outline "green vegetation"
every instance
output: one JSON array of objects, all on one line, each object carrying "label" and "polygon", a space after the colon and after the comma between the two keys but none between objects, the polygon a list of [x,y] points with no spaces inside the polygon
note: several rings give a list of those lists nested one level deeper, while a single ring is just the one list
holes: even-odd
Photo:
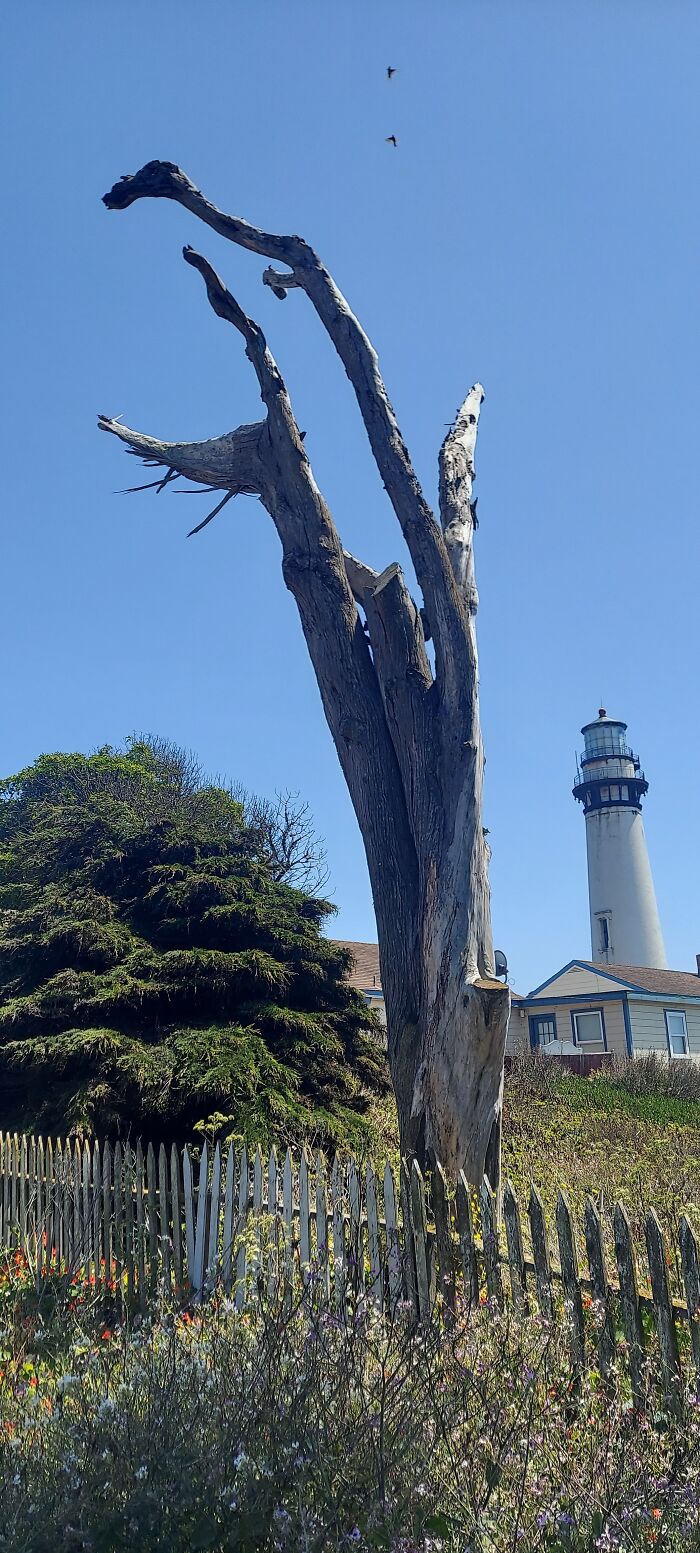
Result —
[{"label": "green vegetation", "polygon": [[[533,1180],[551,1207],[560,1186],[565,1189],[574,1207],[581,1208],[588,1192],[608,1210],[618,1198],[626,1204],[641,1235],[643,1214],[653,1205],[673,1232],[684,1209],[696,1214],[700,1198],[700,1103],[666,1092],[679,1082],[674,1066],[660,1059],[618,1063],[609,1076],[577,1077],[547,1058],[527,1058],[517,1061],[507,1077],[504,1116],[504,1172],[523,1193]],[[687,1086],[697,1083],[699,1075],[687,1071],[681,1081]]]},{"label": "green vegetation", "polygon": [[80,1283],[48,1298],[16,1256],[0,1272],[0,1548],[8,1553],[187,1553],[207,1549],[214,1553],[392,1553],[590,1553],[660,1547],[671,1553],[698,1546],[700,1531],[700,1410],[697,1396],[683,1392],[675,1415],[658,1406],[640,1418],[593,1373],[572,1384],[566,1331],[488,1310],[458,1312],[455,1326],[410,1327],[402,1313],[383,1321],[370,1302],[340,1317],[286,1300],[242,1313],[221,1297],[189,1311],[157,1307],[128,1327],[116,1326],[109,1311]]},{"label": "green vegetation", "polygon": [[384,1088],[384,1068],[362,999],[342,981],[348,957],[320,932],[333,907],[285,881],[265,824],[252,823],[240,798],[203,780],[195,764],[164,743],[141,740],[91,755],[49,755],[0,785],[0,1126],[34,1131],[138,1134],[149,1139],[184,1141],[205,1131],[257,1139],[362,1139],[369,1092]]}]

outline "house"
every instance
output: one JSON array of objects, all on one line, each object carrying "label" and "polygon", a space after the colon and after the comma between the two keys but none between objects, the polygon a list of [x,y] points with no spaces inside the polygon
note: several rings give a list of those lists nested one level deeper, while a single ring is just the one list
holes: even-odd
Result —
[{"label": "house", "polygon": [[513,997],[506,1052],[513,1054],[531,1048],[551,1055],[604,1054],[636,1056],[650,1051],[673,1057],[700,1059],[700,973],[686,972],[618,964],[609,965],[581,959],[573,960],[544,981],[526,997]]},{"label": "house", "polygon": [[[635,1056],[652,1051],[668,1056],[700,1060],[700,955],[697,973],[615,964],[609,965],[581,959],[571,961],[524,997],[513,993],[506,1049],[507,1056],[534,1049],[555,1057],[587,1056],[595,1066],[606,1054]],[[386,1023],[377,944],[344,940],[342,947],[352,952],[354,965],[348,978]]]}]

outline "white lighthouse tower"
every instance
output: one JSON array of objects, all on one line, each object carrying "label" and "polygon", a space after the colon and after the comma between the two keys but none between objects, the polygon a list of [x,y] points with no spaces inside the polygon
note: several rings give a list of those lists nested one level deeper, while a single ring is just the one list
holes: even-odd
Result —
[{"label": "white lighthouse tower", "polygon": [[574,796],[583,805],[586,830],[592,960],[600,962],[666,968],[667,962],[649,859],[640,802],[649,788],[637,756],[627,747],[625,722],[610,718],[602,707],[596,720],[582,727],[585,745],[578,767]]}]

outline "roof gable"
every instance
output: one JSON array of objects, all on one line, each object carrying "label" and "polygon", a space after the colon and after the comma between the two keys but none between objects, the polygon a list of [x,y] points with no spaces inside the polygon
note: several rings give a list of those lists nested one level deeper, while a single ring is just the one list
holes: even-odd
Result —
[{"label": "roof gable", "polygon": [[572,960],[537,987],[529,995],[530,999],[560,996],[590,996],[605,990],[612,992],[620,987],[631,991],[631,984],[615,974],[616,967],[599,966],[593,963],[580,960]]}]

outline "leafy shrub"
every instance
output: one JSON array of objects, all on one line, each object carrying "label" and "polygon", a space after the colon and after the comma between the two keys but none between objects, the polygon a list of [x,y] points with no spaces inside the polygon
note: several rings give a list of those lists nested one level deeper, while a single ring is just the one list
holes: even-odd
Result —
[{"label": "leafy shrub", "polygon": [[677,1099],[695,1102],[700,1101],[700,1064],[682,1059],[673,1059],[656,1052],[648,1052],[633,1058],[615,1057],[604,1071],[606,1078],[633,1096],[666,1096]]},{"label": "leafy shrub", "polygon": [[5,1349],[0,1398],[0,1548],[10,1553],[127,1553],[189,1553],[198,1548],[220,1553],[294,1553],[298,1550],[386,1550],[390,1553],[509,1553],[516,1548],[564,1553],[659,1546],[671,1553],[696,1545],[699,1533],[700,1401],[687,1395],[678,1417],[634,1418],[627,1403],[605,1396],[595,1375],[572,1390],[565,1332],[559,1336],[532,1318],[520,1324],[494,1312],[460,1315],[453,1332],[409,1328],[402,1311],[386,1322],[368,1304],[343,1319],[285,1305],[246,1314],[224,1299],[182,1315],[167,1309],[130,1330],[101,1332],[77,1317],[59,1365],[17,1350],[14,1331],[0,1330]]}]

